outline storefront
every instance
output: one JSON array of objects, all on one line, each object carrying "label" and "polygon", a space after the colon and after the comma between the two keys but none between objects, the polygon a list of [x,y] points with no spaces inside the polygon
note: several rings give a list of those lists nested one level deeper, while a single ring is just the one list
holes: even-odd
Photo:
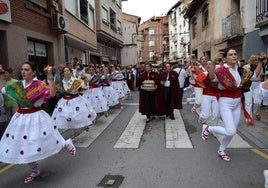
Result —
[{"label": "storefront", "polygon": [[90,46],[85,42],[68,35],[64,35],[65,56],[65,58],[66,63],[73,63],[73,60],[75,57],[78,58],[78,59],[80,63],[88,65],[88,64],[92,63],[91,61],[91,57],[90,52],[94,50],[96,50]]}]

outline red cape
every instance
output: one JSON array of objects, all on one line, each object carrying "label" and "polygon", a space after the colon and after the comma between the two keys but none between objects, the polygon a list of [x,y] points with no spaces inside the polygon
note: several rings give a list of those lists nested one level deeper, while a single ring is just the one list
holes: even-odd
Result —
[{"label": "red cape", "polygon": [[[172,71],[169,72],[170,88],[170,94],[169,98],[171,101],[171,108],[174,109],[182,109],[182,103],[181,96],[182,94],[180,90],[180,84],[179,86],[178,76],[177,72],[176,72],[172,70]],[[164,72],[161,77],[161,81],[165,81],[167,77],[167,72]]]},{"label": "red cape", "polygon": [[[165,114],[165,106],[163,94],[162,88],[160,84],[160,81],[159,76],[157,72],[150,72],[149,75],[149,79],[154,81],[157,86],[156,95],[155,100],[156,98],[155,105],[155,110],[156,110],[154,115],[160,116]],[[145,114],[144,109],[144,101],[143,99],[141,90],[140,89],[139,96],[139,112],[143,115]],[[148,74],[147,72],[143,72],[140,78],[140,84],[138,85],[142,86],[141,85],[144,80],[148,80]]]}]

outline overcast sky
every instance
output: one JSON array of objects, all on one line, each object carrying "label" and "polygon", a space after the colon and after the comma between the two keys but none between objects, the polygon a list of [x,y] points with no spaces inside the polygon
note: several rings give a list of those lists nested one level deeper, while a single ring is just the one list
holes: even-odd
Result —
[{"label": "overcast sky", "polygon": [[147,20],[155,15],[155,16],[159,16],[166,15],[170,8],[178,2],[178,0],[130,0],[126,1],[122,1],[122,11],[126,13],[141,17],[141,23]]}]

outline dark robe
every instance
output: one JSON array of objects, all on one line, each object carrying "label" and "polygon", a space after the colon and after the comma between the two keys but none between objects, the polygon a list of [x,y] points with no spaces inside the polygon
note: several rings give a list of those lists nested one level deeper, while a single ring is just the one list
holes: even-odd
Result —
[{"label": "dark robe", "polygon": [[[182,105],[181,94],[180,87],[178,79],[178,73],[172,70],[169,73],[170,89],[169,93],[170,105],[171,109],[182,109]],[[162,76],[161,77],[161,81],[164,82],[166,81],[167,76],[167,72],[163,72]]]},{"label": "dark robe", "polygon": [[[160,81],[158,73],[154,72],[151,71],[149,74],[149,80],[154,80],[155,84],[156,84],[157,88],[155,92],[155,112],[151,115],[155,115],[160,116],[165,114],[165,105],[163,95],[162,88],[160,84]],[[143,92],[139,87],[140,92],[139,93],[139,112],[143,115],[145,115],[144,101]],[[148,80],[148,74],[147,72],[143,72],[140,77],[140,83],[139,85],[141,86],[143,81],[146,80]]]}]

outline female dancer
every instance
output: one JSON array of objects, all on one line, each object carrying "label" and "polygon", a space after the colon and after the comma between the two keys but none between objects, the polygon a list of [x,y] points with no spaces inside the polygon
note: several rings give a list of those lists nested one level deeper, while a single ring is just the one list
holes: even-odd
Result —
[{"label": "female dancer", "polygon": [[40,173],[38,165],[36,161],[49,157],[57,153],[65,146],[72,155],[75,155],[76,150],[70,138],[66,142],[58,131],[57,127],[53,125],[51,118],[40,106],[51,97],[56,96],[56,89],[52,73],[51,72],[51,68],[48,68],[49,88],[46,83],[36,79],[36,75],[37,71],[35,65],[31,62],[26,62],[22,65],[21,72],[22,79],[3,88],[3,84],[2,75],[0,78],[0,86],[2,93],[6,94],[18,103],[18,111],[13,116],[0,142],[0,161],[12,164],[29,164],[31,168],[31,171],[24,181],[26,183],[33,181]]},{"label": "female dancer", "polygon": [[[79,92],[81,92],[87,88],[86,83],[82,79],[78,79],[73,77],[71,71],[67,66],[63,70],[63,79],[61,84],[56,84],[57,91],[62,97],[58,102],[53,112],[52,117],[54,124],[60,129],[71,129],[69,128],[75,129],[83,127],[88,131],[90,126],[96,118],[96,114],[90,102],[80,95],[79,96]],[[75,134],[72,136],[75,137]]]},{"label": "female dancer", "polygon": [[191,84],[194,86],[195,100],[195,102],[191,110],[193,114],[195,111],[196,113],[196,109],[200,107],[201,105],[203,90],[204,86],[203,86],[201,81],[199,80],[202,79],[203,79],[204,73],[205,72],[206,72],[207,60],[206,56],[202,56],[200,59],[199,63],[196,65],[192,65],[192,75],[193,79]]},{"label": "female dancer", "polygon": [[[217,87],[221,90],[220,93],[219,104],[220,110],[220,114],[223,121],[225,127],[217,126],[209,126],[204,124],[202,128],[201,136],[203,140],[207,140],[209,133],[214,133],[223,135],[224,137],[222,141],[218,150],[218,154],[222,159],[226,161],[230,161],[231,157],[225,153],[225,150],[235,134],[236,134],[238,124],[239,124],[241,112],[242,103],[241,102],[242,95],[240,87],[242,82],[241,83],[241,78],[238,71],[237,58],[238,57],[236,51],[233,49],[228,49],[224,55],[226,62],[223,66],[221,66],[215,70],[215,66],[211,65],[208,71],[211,79],[219,82]],[[258,67],[260,68],[262,64]]]},{"label": "female dancer", "polygon": [[[207,120],[211,117],[211,126],[216,126],[218,125],[219,113],[219,108],[218,101],[220,93],[220,91],[217,86],[217,82],[213,82],[209,79],[209,75],[207,75],[203,82],[205,86],[203,89],[203,93],[201,103],[201,110],[199,116],[198,122],[201,124],[206,124]],[[211,61],[207,61],[207,69],[213,62]]]},{"label": "female dancer", "polygon": [[104,113],[105,117],[107,117],[109,108],[107,100],[101,86],[102,85],[101,80],[101,75],[96,72],[94,65],[90,65],[87,70],[87,73],[89,73],[90,77],[89,85],[86,91],[84,92],[83,97],[84,97],[92,104],[93,108],[97,114],[100,113]]},{"label": "female dancer", "polygon": [[104,93],[106,100],[107,98],[108,105],[109,107],[116,106],[118,103],[119,105],[119,95],[115,89],[110,85],[111,83],[111,76],[107,67],[104,67],[102,71],[102,77],[101,75],[102,85],[102,89]]}]

